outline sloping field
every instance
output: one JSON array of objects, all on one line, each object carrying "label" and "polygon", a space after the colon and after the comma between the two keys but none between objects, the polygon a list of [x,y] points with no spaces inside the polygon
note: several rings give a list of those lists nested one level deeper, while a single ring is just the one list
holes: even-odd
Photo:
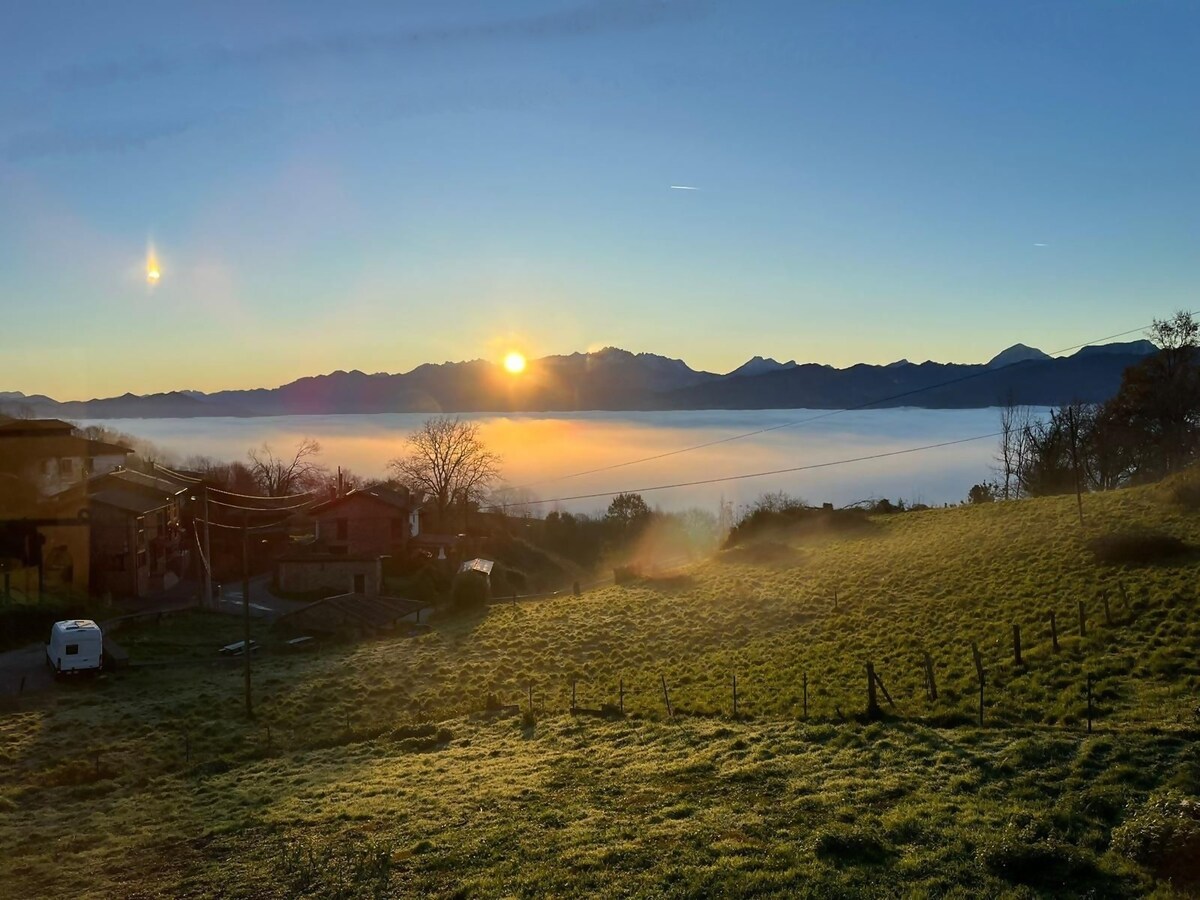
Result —
[{"label": "sloping field", "polygon": [[[1073,497],[892,515],[855,534],[776,535],[755,551],[726,553],[682,573],[572,598],[491,609],[474,619],[436,622],[431,634],[256,662],[257,720],[242,717],[241,671],[207,666],[142,670],[60,690],[0,715],[0,878],[13,895],[246,896],[420,894],[810,895],[1039,894],[1141,895],[1187,889],[1200,861],[1200,753],[1195,744],[1200,683],[1196,556],[1189,552],[1148,566],[1098,566],[1088,542],[1097,536],[1152,529],[1200,548],[1200,515],[1173,503],[1173,484],[1085,497],[1086,526],[1080,529]],[[122,640],[135,655],[237,639],[237,622],[184,617]],[[524,705],[532,689],[537,723],[478,718],[488,695]],[[879,722],[865,722],[867,661],[873,663],[894,701]],[[567,715],[574,680],[580,706],[615,703],[623,680],[628,719],[613,721]],[[973,641],[986,669],[985,726],[980,729]],[[928,699],[921,662],[926,651],[934,661],[939,698]],[[1024,666],[1013,661],[1012,625],[1022,627]],[[1088,674],[1092,677],[1095,733],[1086,733]],[[730,718],[732,676],[737,675],[741,720]],[[677,720],[666,721],[661,678],[666,681]],[[1046,619],[1056,612],[1060,649],[1053,651]],[[1088,634],[1079,636],[1078,601],[1084,601]]]}]

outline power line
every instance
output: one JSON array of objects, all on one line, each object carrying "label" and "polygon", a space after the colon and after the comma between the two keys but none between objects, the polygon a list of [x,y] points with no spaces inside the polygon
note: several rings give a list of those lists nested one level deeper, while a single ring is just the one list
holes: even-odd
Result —
[{"label": "power line", "polygon": [[[806,471],[893,457],[999,437],[1003,432],[991,433],[898,450],[888,451],[856,457],[771,470],[644,487],[560,497],[541,500],[522,501],[522,505],[535,505],[612,497],[624,493],[646,493],[657,491],[706,485],[760,477]],[[502,509],[505,505],[493,505],[482,508],[494,510]]]},{"label": "power line", "polygon": [[[308,491],[296,494],[280,496],[246,495],[222,489],[205,484],[205,488],[211,493],[217,493],[234,498],[266,501],[270,502],[291,500],[315,495],[318,491]],[[202,484],[205,479],[192,477],[154,462],[154,467],[180,480],[193,484]]]},{"label": "power line", "polygon": [[276,522],[250,526],[246,525],[234,525],[198,519],[198,521],[215,528],[239,531],[245,530],[249,532],[267,530],[288,524],[290,519],[283,519]]},{"label": "power line", "polygon": [[[993,368],[987,368],[939,383],[913,389],[844,408],[832,410],[808,417],[648,456],[623,462],[525,483],[516,488],[527,488],[535,485],[548,484],[645,463],[748,438],[787,428],[796,427],[849,412],[863,410],[870,407],[997,373],[1026,361],[1021,360]],[[1140,327],[1077,344],[1053,351],[1049,355],[1053,356],[1144,331],[1152,325],[1145,325]]]},{"label": "power line", "polygon": [[304,509],[310,507],[314,501],[310,500],[303,503],[288,506],[253,507],[229,503],[215,499],[210,498],[209,503],[213,505],[245,512],[264,512],[273,513]]},{"label": "power line", "polygon": [[[224,490],[220,487],[214,487],[204,483],[204,478],[196,478],[166,467],[161,463],[155,462],[154,467],[181,481],[185,481],[193,485],[203,485],[205,490],[211,494],[219,493],[226,497],[233,497],[243,500],[262,500],[267,503],[281,503],[285,500],[297,500],[303,497],[314,498],[315,491],[306,491],[302,493],[294,493],[281,497],[265,497],[261,494],[239,493]],[[231,503],[225,503],[210,498],[210,503],[219,503],[232,509],[276,510],[299,509],[307,503],[313,503],[312,499],[294,506],[237,506]]]},{"label": "power line", "polygon": [[155,461],[151,461],[151,465],[155,468],[183,482],[191,484],[198,484],[202,483],[202,479],[193,477],[169,468]]},{"label": "power line", "polygon": [[241,499],[250,499],[268,501],[282,501],[296,499],[303,497],[312,497],[318,493],[316,490],[295,494],[279,496],[247,495],[237,493],[214,487],[210,487],[209,490],[223,495]]}]

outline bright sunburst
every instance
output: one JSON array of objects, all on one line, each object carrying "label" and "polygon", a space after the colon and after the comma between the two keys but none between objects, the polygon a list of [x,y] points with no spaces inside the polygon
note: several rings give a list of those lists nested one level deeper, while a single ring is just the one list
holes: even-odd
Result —
[{"label": "bright sunburst", "polygon": [[503,365],[507,371],[513,374],[520,374],[526,367],[526,359],[520,352],[512,351],[506,355]]},{"label": "bright sunburst", "polygon": [[145,275],[147,283],[151,285],[157,284],[161,277],[161,272],[156,253],[153,246],[149,246],[147,253]]}]

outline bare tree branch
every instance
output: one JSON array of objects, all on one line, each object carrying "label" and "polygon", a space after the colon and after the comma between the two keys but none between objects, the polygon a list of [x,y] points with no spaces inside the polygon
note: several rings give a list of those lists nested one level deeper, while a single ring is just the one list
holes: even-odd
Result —
[{"label": "bare tree branch", "polygon": [[408,454],[394,459],[389,464],[397,479],[419,497],[428,497],[434,505],[439,522],[446,523],[449,510],[456,501],[465,504],[481,502],[491,484],[499,478],[501,458],[487,449],[479,438],[478,425],[453,417],[435,417],[426,421],[420,429],[409,436],[407,444]]},{"label": "bare tree branch", "polygon": [[275,497],[304,492],[317,486],[327,475],[327,469],[313,458],[320,454],[320,444],[315,439],[303,438],[291,459],[276,455],[265,442],[261,448],[249,451],[250,470],[255,482],[266,496]]}]

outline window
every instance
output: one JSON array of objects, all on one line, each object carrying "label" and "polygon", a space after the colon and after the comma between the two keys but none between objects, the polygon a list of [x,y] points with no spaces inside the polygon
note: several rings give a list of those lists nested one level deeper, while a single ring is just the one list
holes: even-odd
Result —
[{"label": "window", "polygon": [[67,477],[73,476],[74,472],[74,460],[71,458],[60,458],[58,461],[58,472],[60,476]]},{"label": "window", "polygon": [[344,518],[340,518],[335,521],[336,531],[336,540],[348,540],[348,521]]},{"label": "window", "polygon": [[65,654],[69,656],[74,655],[78,655],[79,651],[79,644],[68,644],[65,648]]}]

